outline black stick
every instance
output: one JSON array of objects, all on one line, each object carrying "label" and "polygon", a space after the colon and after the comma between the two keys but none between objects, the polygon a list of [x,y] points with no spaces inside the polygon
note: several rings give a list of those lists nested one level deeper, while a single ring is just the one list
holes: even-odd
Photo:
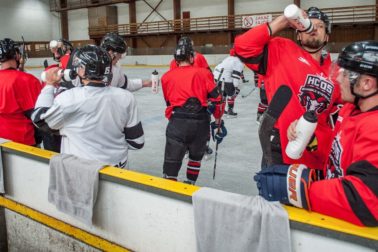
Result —
[{"label": "black stick", "polygon": [[[221,94],[220,109],[220,115],[221,115],[219,119],[219,123],[218,125],[216,134],[218,134],[220,131],[221,124],[222,120],[222,116],[223,112],[222,110],[224,99],[224,94],[223,96],[224,88],[224,80],[222,80],[221,79],[224,69],[222,67],[220,75],[218,79],[218,81],[221,80],[221,85],[220,96]],[[216,141],[216,145],[214,157],[214,161],[213,176],[213,181],[215,178],[217,161],[218,149],[219,143],[220,142]],[[218,86],[218,83],[217,84]],[[215,136],[214,137],[215,139]]]},{"label": "black stick", "polygon": [[270,140],[273,128],[275,123],[289,102],[292,96],[292,92],[290,88],[285,85],[281,85],[275,93],[268,107],[267,111],[263,114],[263,118],[260,124],[259,129],[259,136],[261,147],[262,147],[263,157],[267,165],[271,165],[272,163],[271,140]]}]

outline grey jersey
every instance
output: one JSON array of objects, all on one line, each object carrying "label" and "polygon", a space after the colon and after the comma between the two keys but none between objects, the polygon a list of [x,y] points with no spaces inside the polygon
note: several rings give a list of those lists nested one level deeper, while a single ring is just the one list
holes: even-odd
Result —
[{"label": "grey jersey", "polygon": [[126,164],[128,155],[128,149],[138,149],[143,147],[144,141],[144,136],[142,126],[138,114],[135,98],[129,91],[107,86],[89,86],[77,87],[66,91],[54,98],[53,93],[54,88],[48,85],[42,91],[37,101],[35,110],[32,116],[32,120],[38,127],[42,128],[47,125],[51,129],[59,130],[62,137],[61,152],[76,155],[83,158],[100,161],[110,165],[114,165],[122,167]]},{"label": "grey jersey", "polygon": [[241,79],[241,75],[244,67],[244,65],[240,60],[238,57],[232,56],[228,56],[228,57],[224,59],[221,63],[216,66],[213,72],[215,80],[218,81],[222,68],[223,72],[221,78],[224,82],[229,83],[233,83],[235,88],[236,87],[238,86]]},{"label": "grey jersey", "polygon": [[110,85],[114,87],[118,87],[126,89],[132,92],[136,91],[142,88],[143,84],[142,79],[128,79],[126,75],[124,73],[121,67],[113,64],[112,69],[112,73],[113,75],[112,80]]}]

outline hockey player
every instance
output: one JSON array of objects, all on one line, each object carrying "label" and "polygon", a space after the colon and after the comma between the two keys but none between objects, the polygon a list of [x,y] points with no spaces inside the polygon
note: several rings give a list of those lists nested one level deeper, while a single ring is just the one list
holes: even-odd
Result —
[{"label": "hockey player", "polygon": [[226,57],[222,62],[215,67],[213,74],[214,74],[214,78],[220,88],[221,84],[222,86],[222,82],[224,82],[224,89],[223,96],[227,97],[228,109],[225,113],[229,116],[238,116],[233,110],[236,97],[240,91],[238,87],[240,82],[242,78],[242,73],[244,65],[236,55],[235,57],[235,53],[234,49],[230,49],[230,56]]},{"label": "hockey player", "polygon": [[[279,16],[271,22],[260,25],[248,31],[235,39],[235,52],[248,67],[262,75],[269,103],[276,92],[281,86],[287,86],[293,94],[287,106],[279,116],[274,129],[269,132],[270,136],[266,141],[271,141],[273,163],[284,163],[288,164],[300,162],[312,168],[319,168],[319,162],[325,163],[327,155],[327,147],[330,141],[331,129],[328,119],[331,109],[339,96],[339,88],[327,78],[329,72],[330,60],[325,60],[322,54],[322,50],[328,41],[330,32],[330,23],[327,15],[316,7],[312,7],[306,12],[314,27],[312,32],[308,33],[297,31],[297,37],[299,45],[288,39],[272,36],[284,29],[290,27],[290,21],[284,16]],[[286,134],[289,124],[309,110],[315,111],[318,117],[318,124],[312,144],[318,143],[316,147],[305,151],[300,160],[291,160],[284,151],[288,142]],[[263,157],[263,166],[268,158]],[[268,129],[260,129],[264,132]]]},{"label": "hockey player", "polygon": [[128,79],[124,73],[121,67],[117,64],[119,60],[125,57],[127,52],[127,45],[122,37],[115,33],[107,33],[103,38],[101,42],[101,46],[109,53],[112,59],[112,71],[113,77],[110,85],[115,87],[119,87],[128,90],[132,92],[136,91],[144,87],[151,87],[152,83],[152,80],[132,79]]},{"label": "hockey player", "polygon": [[36,108],[32,115],[33,121],[39,128],[46,130],[59,130],[62,137],[61,153],[76,155],[83,158],[100,161],[108,164],[123,168],[127,167],[128,149],[141,149],[144,144],[144,135],[142,125],[139,119],[134,96],[129,91],[107,86],[111,79],[111,59],[108,53],[100,47],[89,45],[75,51],[73,56],[72,65],[80,78],[83,86],[73,88],[62,93],[54,99],[53,93],[54,87],[60,80],[61,76],[57,74],[58,68],[49,69],[46,75],[47,84],[43,89],[36,104]]},{"label": "hockey player", "polygon": [[[220,143],[227,132],[223,122],[220,120],[221,116],[219,100],[220,102],[219,92],[213,80],[212,74],[206,69],[193,66],[194,60],[194,51],[191,44],[184,41],[179,41],[174,56],[177,63],[178,67],[165,73],[162,78],[162,89],[167,106],[165,114],[169,121],[166,132],[166,143],[163,170],[163,176],[168,179],[176,180],[186,151],[189,150],[189,157],[186,176],[187,178],[186,183],[195,184],[199,174],[201,165],[201,161],[205,153],[206,147],[206,143],[209,133],[210,116],[207,111],[208,97],[212,97],[217,103],[214,114],[216,121],[211,123],[213,136]],[[219,128],[219,132],[214,132]]]},{"label": "hockey player", "polygon": [[[56,64],[48,65],[47,60],[44,61],[45,69],[41,76],[42,76],[43,86],[45,85],[44,77],[46,73],[49,69],[58,67],[63,70],[70,67],[68,65],[70,57],[74,49],[72,45],[68,40],[62,38],[57,40],[51,40],[49,44],[50,50],[53,55],[53,59],[58,63]],[[43,146],[44,149],[60,153],[61,140],[61,136],[55,131],[53,132],[42,132]],[[63,92],[76,86],[81,86],[79,78],[67,80],[63,78],[58,85],[55,86],[54,92],[54,96],[56,96]]]},{"label": "hockey player", "polygon": [[21,57],[18,46],[12,39],[6,38],[0,41],[0,125],[0,137],[28,145],[35,145],[39,143],[39,140],[36,141],[36,132],[30,119],[31,114],[34,108],[35,103],[42,87],[41,84],[37,78],[30,74],[17,70]]},{"label": "hockey player", "polygon": [[[378,41],[363,41],[353,43],[347,46],[338,57],[337,63],[340,68],[337,76],[341,89],[341,96],[345,104],[339,114],[335,130],[335,134],[325,169],[326,179],[311,183],[313,170],[309,169],[302,165],[295,164],[290,166],[284,165],[276,165],[261,171],[255,178],[258,182],[260,194],[269,200],[279,200],[285,204],[291,204],[348,221],[357,225],[378,227],[378,157],[376,152],[378,144],[378,126],[376,122],[378,118]],[[295,122],[289,128],[288,135],[290,140],[296,139]]]},{"label": "hockey player", "polygon": [[[200,53],[198,51],[194,51],[194,59],[193,66],[207,69],[211,72],[212,72],[205,57]],[[182,42],[189,43],[191,44],[194,49],[194,44],[193,40],[189,37],[184,36],[179,39],[178,43]],[[177,61],[174,59],[173,59],[170,64],[170,70],[171,70],[178,67]]]},{"label": "hockey player", "polygon": [[70,56],[73,51],[73,47],[71,43],[68,41],[64,39],[60,39],[58,40],[54,40],[50,41],[49,46],[50,46],[50,50],[53,54],[53,59],[58,62],[58,66],[63,69],[66,69]]},{"label": "hockey player", "polygon": [[[205,57],[200,53],[199,52],[194,50],[194,44],[193,40],[190,37],[184,36],[179,39],[178,43],[182,43],[191,44],[192,47],[194,51],[194,55],[193,66],[202,68],[207,69],[211,72],[212,72]],[[210,135],[208,136],[207,147],[205,153],[205,160],[209,158],[213,152],[213,151],[210,146]],[[170,70],[174,69],[178,67],[178,63],[174,58],[170,63]],[[186,159],[188,156],[188,151],[185,156]]]}]

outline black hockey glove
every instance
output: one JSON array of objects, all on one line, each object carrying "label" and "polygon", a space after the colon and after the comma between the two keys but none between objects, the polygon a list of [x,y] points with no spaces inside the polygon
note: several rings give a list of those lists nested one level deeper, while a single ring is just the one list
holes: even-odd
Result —
[{"label": "black hockey glove", "polygon": [[224,127],[224,122],[222,119],[220,125],[215,122],[216,121],[211,122],[210,127],[211,125],[211,132],[213,140],[217,142],[219,144],[221,143],[223,139],[227,134],[227,130],[225,126]]}]

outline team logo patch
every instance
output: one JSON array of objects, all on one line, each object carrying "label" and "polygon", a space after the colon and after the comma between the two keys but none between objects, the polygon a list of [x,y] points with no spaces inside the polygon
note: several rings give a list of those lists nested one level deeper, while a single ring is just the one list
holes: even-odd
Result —
[{"label": "team logo patch", "polygon": [[322,113],[323,111],[327,109],[331,101],[333,90],[334,92],[334,85],[328,80],[321,76],[312,75],[308,74],[306,80],[304,84],[300,89],[299,97],[301,105],[305,107],[306,111],[310,110],[314,111],[318,114]]},{"label": "team logo patch", "polygon": [[340,141],[340,133],[338,133],[333,141],[332,146],[331,152],[329,156],[329,161],[327,167],[327,178],[332,178],[343,177],[344,175],[340,163],[342,152],[343,150]]}]

